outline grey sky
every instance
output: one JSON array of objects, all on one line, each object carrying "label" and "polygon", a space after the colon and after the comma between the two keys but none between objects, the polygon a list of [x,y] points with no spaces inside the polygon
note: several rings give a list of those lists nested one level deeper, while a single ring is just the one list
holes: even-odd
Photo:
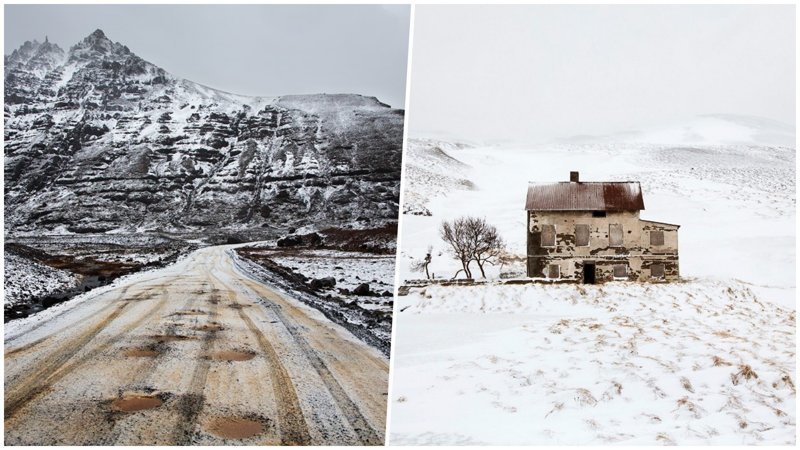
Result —
[{"label": "grey sky", "polygon": [[479,141],[535,141],[577,135],[607,134],[690,119],[697,115],[721,113],[759,116],[795,125],[795,6],[714,5],[710,6],[604,6],[600,5],[448,6],[421,5],[416,7],[409,115],[410,135],[458,138]]},{"label": "grey sky", "polygon": [[355,93],[374,96],[395,107],[404,108],[409,18],[410,8],[406,5],[120,5],[5,5],[5,54],[9,53],[27,40],[43,40],[45,35],[66,50],[96,29],[101,28],[110,39],[128,46],[136,54],[175,75],[219,89],[239,94],[270,95],[313,93]]}]

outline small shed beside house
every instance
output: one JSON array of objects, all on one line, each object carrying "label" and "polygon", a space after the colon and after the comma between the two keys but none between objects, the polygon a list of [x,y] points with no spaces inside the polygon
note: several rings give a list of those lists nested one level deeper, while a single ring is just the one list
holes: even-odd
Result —
[{"label": "small shed beside house", "polygon": [[526,202],[527,226],[527,273],[528,277],[571,280],[576,282],[589,283],[617,280],[642,281],[670,281],[679,279],[678,236],[679,225],[640,219],[640,211],[644,210],[644,202],[639,182],[580,182],[578,172],[570,172],[570,182],[544,183],[529,183]]}]

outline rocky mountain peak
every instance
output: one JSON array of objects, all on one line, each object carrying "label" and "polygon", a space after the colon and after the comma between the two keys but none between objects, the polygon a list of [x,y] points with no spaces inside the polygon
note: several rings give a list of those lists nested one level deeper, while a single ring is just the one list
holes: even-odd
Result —
[{"label": "rocky mountain peak", "polygon": [[49,40],[28,42],[8,58],[17,60],[5,78],[5,199],[7,232],[125,232],[140,231],[199,232],[203,230],[247,231],[273,235],[305,226],[373,226],[397,219],[403,114],[372,97],[350,94],[253,97],[231,94],[178,78],[132,53],[125,45],[113,42],[99,29],[71,47],[67,55]]},{"label": "rocky mountain peak", "polygon": [[70,48],[69,57],[70,61],[94,59],[102,58],[111,54],[122,56],[132,55],[128,48],[120,43],[116,43],[110,40],[101,29],[97,29],[77,44]]},{"label": "rocky mountain peak", "polygon": [[39,65],[43,62],[49,62],[48,69],[62,61],[64,56],[64,51],[56,44],[50,43],[46,36],[43,43],[36,40],[24,42],[20,47],[4,58],[6,75],[12,69],[24,66],[30,64],[33,60],[33,66]]}]

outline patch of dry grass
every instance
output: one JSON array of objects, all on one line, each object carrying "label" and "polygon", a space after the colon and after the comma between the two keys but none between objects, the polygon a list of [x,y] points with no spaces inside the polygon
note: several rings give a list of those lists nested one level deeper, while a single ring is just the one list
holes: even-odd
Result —
[{"label": "patch of dry grass", "polygon": [[749,380],[754,379],[758,379],[758,376],[754,370],[750,366],[746,364],[739,365],[739,371],[731,375],[731,380],[734,385],[738,385],[741,379]]}]

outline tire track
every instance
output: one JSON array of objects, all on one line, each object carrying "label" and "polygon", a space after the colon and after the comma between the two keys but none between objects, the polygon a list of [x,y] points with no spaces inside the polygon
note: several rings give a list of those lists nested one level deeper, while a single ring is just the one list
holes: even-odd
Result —
[{"label": "tire track", "polygon": [[[311,445],[311,438],[292,380],[274,348],[265,336],[245,312],[242,307],[236,309],[240,318],[256,338],[259,346],[266,357],[270,370],[270,379],[278,406],[278,426],[281,438],[281,445]],[[227,293],[235,292],[230,286],[210,271],[209,275],[221,285]],[[221,261],[226,257],[224,252]]]},{"label": "tire track", "polygon": [[[217,338],[217,332],[209,330],[204,332],[200,348],[200,356],[194,368],[187,392],[180,397],[176,406],[180,417],[173,434],[172,445],[191,445],[194,431],[197,423],[197,419],[205,404],[205,398],[204,393],[211,364],[209,356]],[[211,298],[209,318],[219,315],[219,295],[213,287],[209,294]],[[183,309],[188,309],[188,305],[194,304],[194,296]]]},{"label": "tire track", "polygon": [[[6,396],[4,406],[4,419],[9,419],[20,409],[53,384],[71,372],[76,368],[101,352],[117,341],[123,336],[139,326],[148,318],[164,307],[167,303],[165,295],[156,305],[147,311],[143,316],[124,327],[122,331],[111,337],[104,343],[72,363],[73,364],[66,365],[75,355],[127,309],[134,302],[128,301],[118,305],[114,311],[78,337],[67,344],[62,346],[43,361],[35,371],[26,375],[26,379],[17,386],[12,386],[6,390]],[[133,298],[138,300],[140,296],[147,295],[150,291],[144,291]]]},{"label": "tire track", "polygon": [[[4,343],[9,343],[46,325],[66,314],[91,304],[91,302],[85,301],[75,304],[69,305],[70,299],[63,303],[69,306],[49,318],[27,328],[23,331],[14,335],[8,337],[4,339]],[[113,307],[116,302],[128,300],[125,297],[130,289],[139,285],[146,283],[150,283],[157,280],[170,277],[163,276],[160,276],[142,280],[137,283],[131,283],[126,285],[121,288],[115,299],[109,300],[107,305],[93,314],[99,315]],[[94,294],[98,297],[114,293],[116,289],[111,289],[105,292]],[[58,330],[50,333],[57,334],[68,326],[65,326]],[[101,289],[104,287],[100,287],[96,289]]]},{"label": "tire track", "polygon": [[33,349],[37,345],[46,341],[52,337],[52,335],[49,335],[42,338],[36,340],[29,343],[16,348],[4,351],[4,355],[6,358],[14,355],[20,353]]},{"label": "tire track", "polygon": [[300,406],[298,398],[291,379],[274,348],[245,312],[243,308],[238,308],[238,315],[257,339],[259,346],[267,358],[270,368],[270,376],[276,398],[278,402],[278,422],[281,438],[281,445],[311,445],[311,437]]},{"label": "tire track", "polygon": [[[5,339],[6,343],[12,342],[22,336],[27,335],[47,324],[59,318],[65,314],[73,311],[89,303],[86,302],[82,302],[66,308],[53,316],[34,325],[15,335],[9,337]],[[134,285],[128,285],[122,289],[115,300],[110,300],[108,305],[104,306],[103,308],[96,312],[97,315],[101,314],[113,307],[116,302],[124,298],[128,290]],[[41,340],[34,342],[37,343],[43,341]],[[10,354],[6,351],[6,355]],[[58,334],[56,332],[51,334]],[[24,346],[19,348],[24,348]]]},{"label": "tire track", "polygon": [[355,403],[349,396],[319,355],[317,351],[310,345],[303,334],[298,330],[298,326],[293,323],[280,311],[280,307],[270,300],[259,296],[249,287],[242,285],[242,287],[248,290],[258,297],[266,304],[268,308],[288,331],[314,368],[333,397],[336,403],[344,414],[347,421],[359,437],[362,445],[384,445],[384,441],[371,426]]}]

